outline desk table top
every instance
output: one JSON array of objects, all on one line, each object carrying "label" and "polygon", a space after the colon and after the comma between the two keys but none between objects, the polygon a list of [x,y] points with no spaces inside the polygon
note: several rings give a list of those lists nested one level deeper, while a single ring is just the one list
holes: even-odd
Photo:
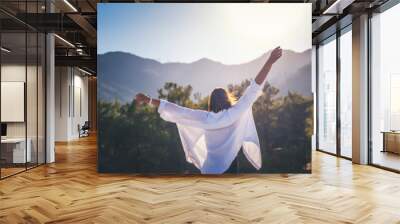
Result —
[{"label": "desk table top", "polygon": [[[6,139],[1,139],[1,143],[15,143],[13,144],[18,143],[25,142],[25,138],[4,138]],[[30,141],[29,137],[27,140],[28,141]]]}]

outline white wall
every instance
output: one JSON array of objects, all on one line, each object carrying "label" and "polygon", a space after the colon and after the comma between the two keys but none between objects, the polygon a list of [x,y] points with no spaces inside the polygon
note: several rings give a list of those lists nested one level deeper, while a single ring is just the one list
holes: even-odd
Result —
[{"label": "white wall", "polygon": [[[45,133],[44,102],[45,98],[44,93],[45,93],[44,86],[44,76],[41,65],[37,67],[32,65],[25,66],[25,64],[3,64],[1,67],[1,82],[24,82],[26,85],[26,106],[24,105],[19,112],[26,113],[26,120],[21,122],[7,122],[7,138],[24,138],[25,134],[29,140],[32,153],[32,161],[35,162],[37,158],[39,163],[44,163],[45,137],[44,139]],[[4,112],[11,109],[4,106],[0,109]],[[7,98],[6,94],[1,96]]]},{"label": "white wall", "polygon": [[83,125],[85,121],[88,121],[88,78],[81,72],[78,69],[70,67],[56,67],[55,99],[55,120],[56,125],[55,138],[56,141],[67,141],[79,138],[78,125]]},{"label": "white wall", "polygon": [[[30,66],[25,67],[25,65],[11,64],[1,65],[1,82],[11,82],[15,81],[27,83],[26,82],[25,78],[26,74],[26,70],[29,74],[27,75],[36,74],[36,67]],[[7,137],[25,137],[25,128],[26,122],[7,122]],[[28,95],[27,104],[31,103],[33,100],[29,98],[34,97],[36,100],[36,89],[27,88],[27,97]],[[28,122],[35,121],[36,124],[36,114],[27,113]],[[33,84],[31,79],[29,85],[36,85],[36,80]],[[27,106],[34,106],[36,109],[36,101],[34,105],[29,105]],[[28,128],[32,127],[34,125],[28,125]],[[3,110],[7,110],[7,108],[0,108]],[[28,135],[29,138],[29,132]],[[36,125],[35,128],[36,130]]]},{"label": "white wall", "polygon": [[68,138],[69,128],[68,122],[69,112],[68,110],[69,106],[69,97],[68,95],[70,82],[69,69],[66,67],[56,67],[55,70],[55,141],[67,141],[69,137]]}]

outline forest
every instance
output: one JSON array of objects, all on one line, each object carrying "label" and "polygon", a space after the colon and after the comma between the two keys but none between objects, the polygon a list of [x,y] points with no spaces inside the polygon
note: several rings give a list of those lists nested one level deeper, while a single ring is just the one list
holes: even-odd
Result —
[{"label": "forest", "polygon": [[[112,102],[98,100],[99,129],[98,136],[99,141],[98,166],[98,172],[157,174],[195,174],[200,172],[191,164],[186,162],[176,125],[162,120],[159,116],[157,109],[149,106],[136,106],[133,95],[130,103],[122,104],[116,100]],[[313,130],[313,98],[290,91],[286,96],[277,96],[280,90],[266,83],[263,89],[263,93],[252,107],[257,130],[260,141],[263,164],[261,170],[256,170],[247,160],[241,151],[226,173],[311,173],[311,137]],[[182,86],[168,81],[158,92],[158,97],[183,106],[207,110],[208,97],[195,92],[190,85]],[[238,85],[228,85],[227,89],[238,99],[251,81],[246,80]]]}]

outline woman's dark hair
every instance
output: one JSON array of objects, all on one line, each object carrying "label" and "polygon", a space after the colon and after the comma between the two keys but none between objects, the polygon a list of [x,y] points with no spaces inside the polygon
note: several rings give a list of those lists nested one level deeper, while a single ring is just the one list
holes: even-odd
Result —
[{"label": "woman's dark hair", "polygon": [[208,109],[208,111],[211,111],[217,113],[222,110],[230,108],[235,102],[236,101],[234,97],[227,91],[223,88],[217,88],[213,90],[209,98]]}]

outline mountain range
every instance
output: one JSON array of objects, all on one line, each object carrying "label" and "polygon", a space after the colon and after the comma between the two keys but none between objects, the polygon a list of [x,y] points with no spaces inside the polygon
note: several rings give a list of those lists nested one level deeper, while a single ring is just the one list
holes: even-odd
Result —
[{"label": "mountain range", "polygon": [[[227,87],[228,84],[240,84],[243,80],[254,78],[269,57],[270,51],[255,59],[244,63],[228,65],[205,58],[189,63],[172,62],[166,63],[162,63],[155,60],[141,57],[130,53],[120,52],[110,52],[98,55],[98,81],[99,100],[104,101],[112,101],[117,100],[124,103],[131,101],[136,93],[142,92],[157,98],[157,90],[163,87],[165,82],[174,82],[180,85],[192,85],[194,93],[199,93],[203,96],[207,96],[216,87]],[[296,52],[289,50],[284,50],[282,58],[273,66],[267,79],[269,83],[280,90],[279,96],[287,95],[288,91],[300,93],[305,96],[311,96],[311,50],[307,50],[303,52]]]}]

